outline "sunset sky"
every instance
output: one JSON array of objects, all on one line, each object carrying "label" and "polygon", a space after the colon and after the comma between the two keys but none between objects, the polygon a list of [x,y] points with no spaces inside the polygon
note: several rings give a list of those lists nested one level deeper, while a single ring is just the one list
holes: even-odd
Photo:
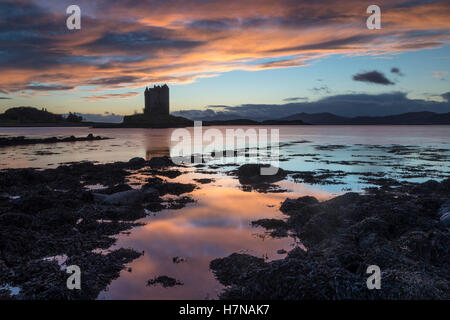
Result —
[{"label": "sunset sky", "polygon": [[[117,1],[95,0],[0,0],[0,112],[15,106],[34,106],[58,113],[68,112],[129,114],[143,109],[143,91],[146,85],[168,83],[171,88],[171,107],[173,111],[191,109],[205,110],[210,105],[238,106],[244,104],[265,104],[308,103],[335,96],[390,94],[403,99],[435,101],[448,107],[450,73],[450,6],[448,0],[438,1],[403,0],[373,1],[229,0],[123,0]],[[380,5],[382,14],[382,29],[369,31],[366,26],[366,8],[371,4]],[[81,30],[68,30],[66,26],[66,8],[73,3],[81,7]]]}]

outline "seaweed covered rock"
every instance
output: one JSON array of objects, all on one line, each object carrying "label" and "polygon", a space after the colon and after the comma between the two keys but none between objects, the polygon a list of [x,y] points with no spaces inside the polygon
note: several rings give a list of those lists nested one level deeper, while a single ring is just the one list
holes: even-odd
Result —
[{"label": "seaweed covered rock", "polygon": [[[271,183],[283,180],[287,176],[286,172],[282,169],[263,164],[246,164],[239,167],[236,172],[237,175],[241,184],[252,184]],[[267,173],[263,172],[268,169]]]},{"label": "seaweed covered rock", "polygon": [[315,204],[319,202],[316,198],[309,196],[305,196],[297,199],[286,199],[282,204],[280,210],[285,214],[291,211],[299,210],[300,209],[308,205]]},{"label": "seaweed covered rock", "polygon": [[149,160],[149,163],[150,167],[160,169],[158,168],[163,168],[168,167],[175,166],[175,164],[169,157],[165,156],[161,157],[154,157]]},{"label": "seaweed covered rock", "polygon": [[[291,251],[284,259],[267,262],[234,254],[229,257],[212,261],[211,268],[219,281],[228,287],[219,296],[223,299],[433,299],[450,299],[450,232],[448,226],[441,222],[446,213],[450,192],[446,190],[447,180],[440,183],[427,182],[423,185],[413,184],[406,185],[394,191],[384,190],[363,195],[350,193],[319,203],[312,199],[289,200],[282,206],[288,217],[287,221],[266,219],[255,223],[270,230],[279,229],[293,233],[306,245],[307,251],[297,248]],[[368,290],[366,283],[368,276],[366,272],[369,265],[378,265],[382,273],[382,290]]]}]

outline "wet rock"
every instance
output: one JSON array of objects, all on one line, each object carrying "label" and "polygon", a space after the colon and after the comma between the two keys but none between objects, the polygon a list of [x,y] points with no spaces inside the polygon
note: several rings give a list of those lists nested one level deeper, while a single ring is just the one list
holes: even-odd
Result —
[{"label": "wet rock", "polygon": [[216,277],[222,284],[226,285],[230,285],[234,283],[246,275],[251,269],[259,267],[265,265],[264,259],[245,254],[240,254],[234,253],[229,256],[225,258],[221,258],[217,259],[211,261],[210,267]]},{"label": "wet rock", "polygon": [[128,184],[124,184],[122,183],[110,187],[100,191],[103,193],[109,195],[116,193],[125,191],[132,190],[132,189]]},{"label": "wet rock", "polygon": [[286,223],[282,220],[274,219],[259,219],[261,220],[252,221],[252,225],[255,226],[260,226],[266,229],[271,231],[270,233],[272,237],[283,237],[287,236],[288,227]]},{"label": "wet rock", "polygon": [[165,156],[163,157],[155,157],[150,159],[149,162],[150,167],[155,168],[161,168],[175,166],[175,165],[171,159],[169,157]]},{"label": "wet rock", "polygon": [[147,282],[147,286],[152,286],[158,284],[160,284],[165,288],[177,286],[184,285],[183,283],[173,278],[166,276],[160,276],[153,279],[148,280]]},{"label": "wet rock", "polygon": [[316,204],[319,202],[316,198],[309,196],[305,196],[297,199],[296,200],[287,198],[282,204],[280,210],[284,213],[286,213],[290,211],[294,211],[299,210],[307,205]]},{"label": "wet rock", "polygon": [[173,179],[183,174],[181,171],[177,170],[160,170],[153,173],[155,174],[172,179]]},{"label": "wet rock", "polygon": [[202,178],[198,179],[195,179],[193,180],[201,184],[208,184],[214,182],[215,182],[215,180],[210,178]]},{"label": "wet rock", "polygon": [[246,164],[241,166],[237,169],[236,173],[241,184],[246,184],[253,185],[251,184],[271,183],[283,180],[287,174],[283,169],[274,167],[275,174],[271,175],[262,175],[262,168],[269,168],[269,165],[261,164]]},{"label": "wet rock", "polygon": [[130,159],[128,163],[131,165],[145,165],[146,161],[144,158],[140,157],[137,157]]},{"label": "wet rock", "polygon": [[185,259],[177,256],[175,257],[173,257],[172,260],[173,263],[178,264],[186,261]]},{"label": "wet rock", "polygon": [[416,194],[422,194],[426,193],[427,194],[437,192],[441,187],[440,183],[434,180],[430,180],[426,182],[418,185],[410,191]]},{"label": "wet rock", "polygon": [[327,205],[334,207],[346,206],[354,204],[360,199],[360,194],[352,192],[350,192],[343,195],[334,198],[328,201],[327,200]]},{"label": "wet rock", "polygon": [[139,190],[130,190],[126,191],[120,192],[110,195],[108,195],[103,201],[104,203],[112,205],[134,205],[142,203],[143,199],[143,193]]}]

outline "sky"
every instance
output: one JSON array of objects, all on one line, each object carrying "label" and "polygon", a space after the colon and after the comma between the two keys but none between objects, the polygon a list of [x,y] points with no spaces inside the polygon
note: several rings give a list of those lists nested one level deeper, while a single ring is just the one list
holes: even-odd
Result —
[{"label": "sky", "polygon": [[[119,0],[115,1],[99,0],[0,0],[0,112],[14,106],[33,106],[57,113],[77,112],[83,114],[124,115],[142,111],[144,101],[143,92],[146,86],[168,83],[171,91],[171,110],[177,114],[192,115],[193,110],[202,113],[238,111],[267,112],[275,117],[280,105],[286,112],[305,111],[330,111],[343,115],[372,115],[424,110],[449,112],[450,50],[450,5],[448,1],[416,0],[376,1],[381,10],[381,29],[368,30],[366,20],[371,15],[365,12],[371,1],[352,0],[348,1],[256,0]],[[74,3],[81,8],[81,30],[68,30],[66,8]],[[337,108],[336,100],[349,102],[355,107],[351,110]]]}]

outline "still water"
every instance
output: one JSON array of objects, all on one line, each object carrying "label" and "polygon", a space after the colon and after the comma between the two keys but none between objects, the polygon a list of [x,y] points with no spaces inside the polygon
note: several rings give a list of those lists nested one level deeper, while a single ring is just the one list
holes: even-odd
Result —
[{"label": "still water", "polygon": [[[271,260],[281,258],[285,255],[277,253],[281,248],[288,251],[299,242],[292,238],[275,239],[268,237],[264,230],[252,226],[251,221],[263,218],[283,218],[278,208],[284,199],[310,195],[325,200],[347,191],[361,191],[369,184],[361,178],[361,174],[369,172],[383,172],[387,177],[415,181],[423,181],[431,178],[440,179],[450,175],[450,126],[288,126],[280,128],[280,168],[295,171],[329,170],[355,173],[341,178],[339,184],[308,184],[288,179],[277,184],[286,191],[275,193],[246,192],[242,189],[238,180],[225,173],[240,161],[232,158],[229,166],[212,169],[207,166],[202,171],[193,166],[186,169],[186,173],[170,181],[194,183],[193,179],[204,178],[214,178],[211,184],[202,184],[189,195],[197,201],[179,210],[164,210],[151,215],[140,221],[146,224],[118,236],[117,244],[111,249],[123,247],[143,251],[144,255],[129,264],[120,277],[112,282],[106,291],[100,294],[99,299],[214,299],[222,288],[209,269],[210,260],[236,252],[247,253]],[[102,129],[80,128],[0,128],[0,136],[52,137],[85,136],[90,133],[113,139],[101,141],[66,143],[0,148],[0,169],[33,167],[43,169],[56,167],[61,164],[82,161],[95,161],[100,163],[129,160],[134,157],[147,158],[168,155],[176,144],[170,140],[174,129]],[[161,275],[166,275],[181,281],[185,285],[168,288],[146,285],[148,280]],[[178,264],[172,261],[175,256],[186,260]],[[220,127],[222,132],[237,127]]]}]

